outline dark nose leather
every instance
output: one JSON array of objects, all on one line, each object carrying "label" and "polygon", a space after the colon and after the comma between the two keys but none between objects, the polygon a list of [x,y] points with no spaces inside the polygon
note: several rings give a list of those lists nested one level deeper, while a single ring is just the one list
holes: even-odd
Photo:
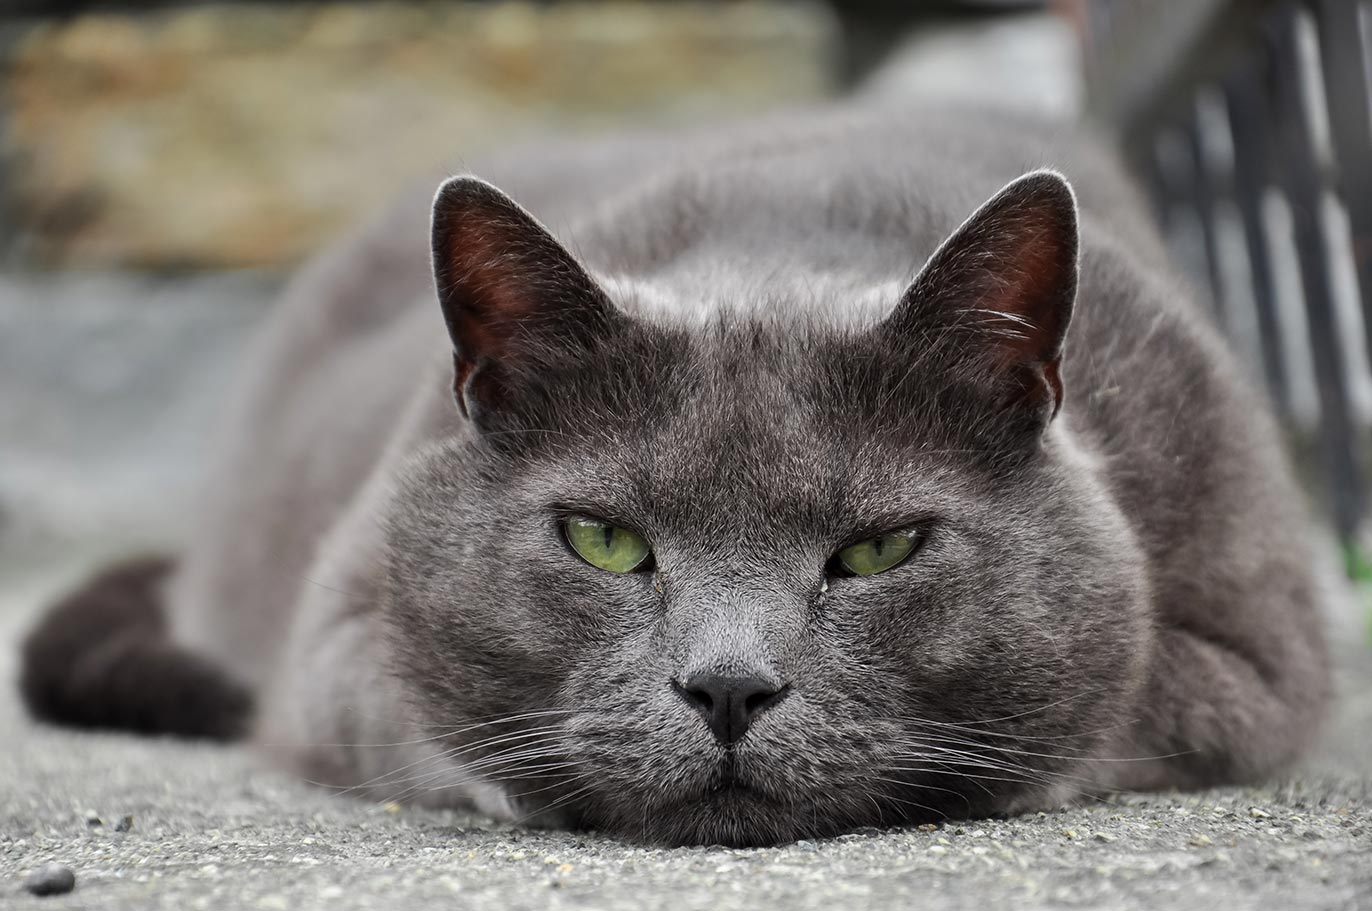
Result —
[{"label": "dark nose leather", "polygon": [[790,689],[758,676],[732,676],[710,673],[693,675],[682,681],[673,681],[675,689],[684,700],[701,714],[717,740],[723,745],[732,745],[744,736],[757,715],[783,700]]}]

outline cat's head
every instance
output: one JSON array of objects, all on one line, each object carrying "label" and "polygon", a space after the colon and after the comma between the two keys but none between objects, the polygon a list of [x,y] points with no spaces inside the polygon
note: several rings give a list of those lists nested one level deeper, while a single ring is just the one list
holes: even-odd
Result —
[{"label": "cat's head", "polygon": [[508,196],[472,177],[450,180],[436,197],[433,235],[438,292],[456,356],[455,392],[468,432],[416,459],[389,515],[388,617],[399,676],[472,774],[503,785],[516,806],[654,841],[749,844],[828,834],[859,826],[1007,811],[1091,786],[1092,765],[1137,683],[1142,646],[1141,573],[1125,526],[1061,426],[1063,352],[1076,293],[1078,245],[1074,196],[1062,177],[1041,171],[1012,182],[947,240],[887,312],[871,322],[813,313],[739,306],[690,323],[670,320],[638,299],[632,281],[599,281]]}]

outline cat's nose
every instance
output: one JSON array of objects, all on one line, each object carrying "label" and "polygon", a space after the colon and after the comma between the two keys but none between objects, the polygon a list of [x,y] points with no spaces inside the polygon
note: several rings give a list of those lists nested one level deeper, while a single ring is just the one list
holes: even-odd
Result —
[{"label": "cat's nose", "polygon": [[734,744],[745,734],[757,715],[783,700],[789,691],[789,687],[759,676],[734,676],[715,673],[704,673],[691,676],[682,681],[673,681],[674,688],[687,703],[699,711],[717,740],[726,746]]}]

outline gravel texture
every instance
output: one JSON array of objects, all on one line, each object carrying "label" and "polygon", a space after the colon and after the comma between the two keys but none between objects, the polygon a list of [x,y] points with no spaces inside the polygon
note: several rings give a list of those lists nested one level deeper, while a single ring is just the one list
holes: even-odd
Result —
[{"label": "gravel texture", "polygon": [[[1305,769],[1267,787],[1186,794],[1130,795],[1058,812],[905,830],[873,831],[767,849],[660,849],[627,844],[597,834],[520,830],[468,815],[354,801],[262,769],[244,749],[40,728],[23,717],[9,685],[0,691],[0,908],[263,909],[358,908],[588,909],[1037,908],[1372,908],[1372,661],[1365,646],[1348,641],[1341,680],[1345,694],[1326,743]],[[13,641],[31,620],[34,607],[73,576],[71,571],[7,583],[0,597],[0,679],[13,676]],[[73,893],[39,898],[24,892],[24,877],[54,861],[76,871]]]}]

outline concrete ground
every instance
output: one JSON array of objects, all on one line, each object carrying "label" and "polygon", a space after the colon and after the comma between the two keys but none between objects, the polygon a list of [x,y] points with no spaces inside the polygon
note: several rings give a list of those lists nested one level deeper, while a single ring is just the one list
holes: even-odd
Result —
[{"label": "concrete ground", "polygon": [[[1223,789],[1191,794],[1126,795],[1084,806],[1012,819],[951,823],[935,829],[871,831],[766,849],[653,849],[590,833],[521,830],[473,816],[354,801],[261,768],[246,749],[59,730],[26,720],[13,692],[14,644],[43,600],[72,581],[78,568],[69,561],[62,570],[12,574],[0,605],[0,823],[0,908],[195,909],[344,909],[446,907],[505,910],[550,908],[604,909],[1017,908],[1372,909],[1372,660],[1365,644],[1345,641],[1341,678],[1343,697],[1324,743],[1305,767],[1266,787]],[[20,888],[24,875],[53,860],[76,871],[77,888],[69,895],[37,899]],[[128,832],[115,831],[124,816],[133,818]]]}]

